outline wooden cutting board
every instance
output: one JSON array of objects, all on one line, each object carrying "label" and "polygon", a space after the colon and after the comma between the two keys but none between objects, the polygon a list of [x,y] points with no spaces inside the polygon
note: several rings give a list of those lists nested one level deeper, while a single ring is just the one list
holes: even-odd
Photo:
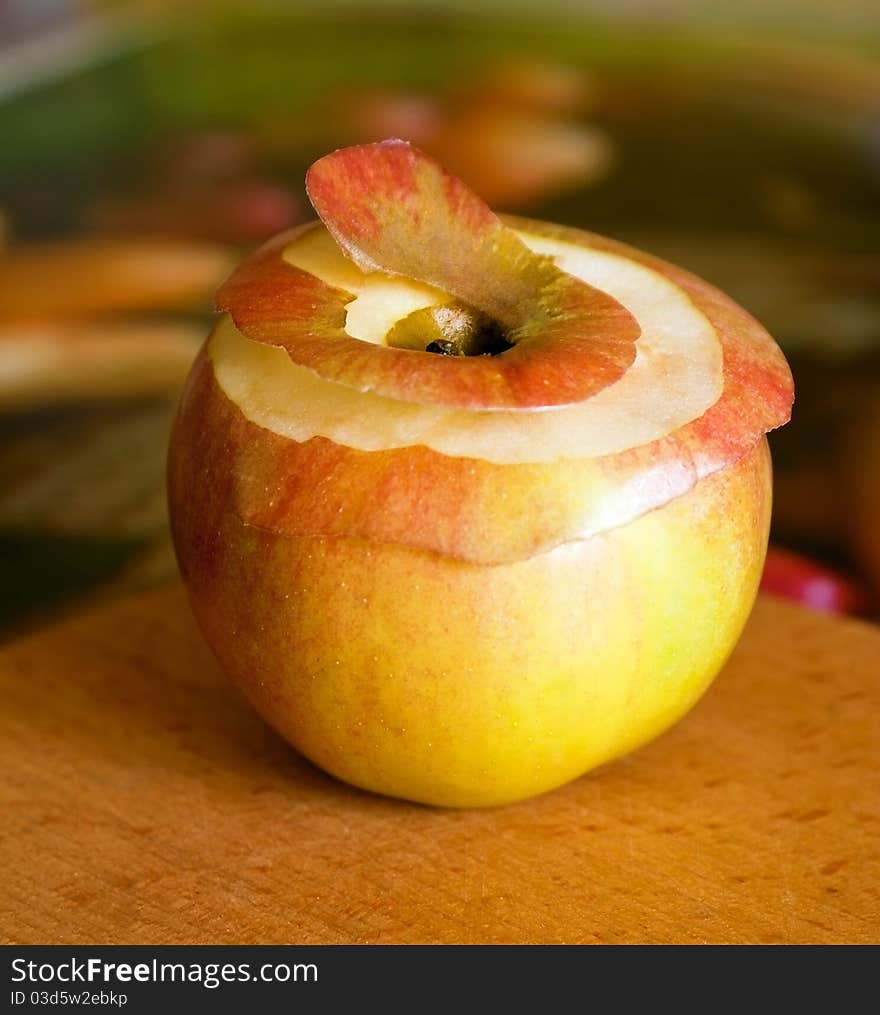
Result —
[{"label": "wooden cutting board", "polygon": [[557,791],[520,805],[478,812],[441,811],[372,796],[340,784],[310,766],[263,724],[219,673],[196,631],[180,588],[175,586],[74,618],[6,648],[0,655],[0,760],[3,830],[0,840],[0,935],[6,943],[639,942],[878,942],[880,928],[880,629],[856,622],[825,618],[770,599],[760,602],[733,659],[701,703],[674,729],[644,749]]}]

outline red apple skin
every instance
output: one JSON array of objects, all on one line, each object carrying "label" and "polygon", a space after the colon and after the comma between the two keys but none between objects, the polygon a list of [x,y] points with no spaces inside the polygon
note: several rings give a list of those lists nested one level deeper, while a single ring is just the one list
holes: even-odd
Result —
[{"label": "red apple skin", "polygon": [[[508,565],[475,564],[421,549],[346,536],[307,537],[278,534],[241,521],[223,476],[188,451],[188,431],[213,423],[184,413],[178,420],[170,460],[170,503],[177,554],[196,617],[221,664],[263,717],[299,750],[323,769],[359,787],[424,803],[456,807],[503,804],[551,789],[648,741],[684,714],[702,694],[729,654],[751,609],[761,575],[770,513],[769,455],[763,438],[742,460],[699,482],[690,492],[622,527]],[[496,525],[517,524],[499,508]]]}]

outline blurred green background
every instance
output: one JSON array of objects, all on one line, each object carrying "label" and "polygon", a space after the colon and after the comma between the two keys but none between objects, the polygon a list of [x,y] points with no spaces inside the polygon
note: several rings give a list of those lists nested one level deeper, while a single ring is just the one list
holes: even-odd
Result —
[{"label": "blurred green background", "polygon": [[[435,154],[498,209],[605,232],[685,265],[726,290],[762,321],[782,344],[794,367],[799,396],[793,424],[772,438],[777,476],[773,544],[799,553],[768,585],[812,605],[871,614],[880,577],[880,320],[880,8],[875,2],[659,3],[466,2],[426,3],[45,3],[7,3],[0,14],[0,210],[5,240],[0,257],[0,623],[7,634],[46,620],[61,607],[140,588],[175,574],[164,514],[164,451],[176,393],[210,317],[211,293],[230,265],[265,237],[310,215],[301,182],[308,163],[334,146],[402,135]],[[103,263],[122,249],[132,259],[172,257],[176,273],[132,280]]]}]

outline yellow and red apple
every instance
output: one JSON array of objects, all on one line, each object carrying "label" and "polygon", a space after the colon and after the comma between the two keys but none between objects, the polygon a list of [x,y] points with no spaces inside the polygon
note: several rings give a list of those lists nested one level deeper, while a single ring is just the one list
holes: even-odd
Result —
[{"label": "yellow and red apple", "polygon": [[221,319],[192,369],[172,435],[169,464],[170,503],[176,550],[197,619],[220,661],[262,715],[315,764],[359,787],[436,805],[469,806],[505,803],[551,789],[649,740],[683,715],[711,682],[736,642],[756,595],[767,543],[772,481],[765,432],[789,418],[792,378],[778,347],[757,323],[718,291],[678,268],[597,235],[543,223],[496,217],[475,195],[411,145],[391,141],[338,151],[316,162],[308,174],[309,196],[322,220],[279,237],[243,263],[218,292]]}]

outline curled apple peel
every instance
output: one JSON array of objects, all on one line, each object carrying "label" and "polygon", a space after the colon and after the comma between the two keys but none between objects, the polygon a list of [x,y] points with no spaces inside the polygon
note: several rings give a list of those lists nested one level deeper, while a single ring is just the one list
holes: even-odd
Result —
[{"label": "curled apple peel", "polygon": [[[267,719],[320,766],[360,786],[431,803],[465,805],[505,802],[548,789],[648,739],[681,715],[711,681],[738,636],[756,594],[769,526],[770,478],[765,432],[787,420],[793,395],[790,372],[779,349],[758,323],[718,291],[680,269],[615,242],[575,229],[497,216],[417,149],[394,140],[333,153],[312,166],[307,187],[324,224],[302,226],[263,247],[231,276],[217,296],[224,315],[196,362],[180,404],[169,456],[169,492],[175,545],[197,617],[224,665]],[[505,339],[484,355],[487,320]],[[436,355],[437,336],[471,355]],[[410,623],[413,602],[427,605],[416,626]],[[432,603],[456,604],[431,616]]]},{"label": "curled apple peel", "polygon": [[[306,179],[310,198],[339,247],[363,272],[399,276],[425,283],[459,299],[499,324],[512,347],[503,356],[450,358],[440,364],[413,357],[412,350],[382,346],[383,353],[343,340],[342,310],[352,295],[313,276],[294,271],[275,245],[260,252],[231,277],[218,293],[218,307],[228,311],[245,337],[284,347],[294,362],[317,371],[323,378],[358,389],[424,403],[485,410],[547,407],[580,401],[622,376],[634,360],[639,328],[631,314],[609,295],[558,269],[551,259],[534,252],[479,199],[425,155],[404,142],[392,141],[340,150],[314,163]],[[272,290],[266,290],[267,272],[272,271]]]}]

